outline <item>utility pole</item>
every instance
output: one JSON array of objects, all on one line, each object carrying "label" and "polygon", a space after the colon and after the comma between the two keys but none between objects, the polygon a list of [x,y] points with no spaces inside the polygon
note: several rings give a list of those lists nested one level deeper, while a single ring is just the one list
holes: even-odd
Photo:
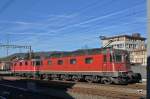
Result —
[{"label": "utility pole", "polygon": [[[6,37],[7,35],[6,40],[6,44],[9,45],[9,35],[7,33]],[[6,48],[6,53],[7,57],[9,53],[9,48],[7,46]]]},{"label": "utility pole", "polygon": [[147,48],[147,58],[148,56],[147,61],[147,99],[150,99],[150,0],[147,0],[147,10],[148,20],[147,24],[148,23],[147,29],[148,27],[147,31],[148,35]]}]

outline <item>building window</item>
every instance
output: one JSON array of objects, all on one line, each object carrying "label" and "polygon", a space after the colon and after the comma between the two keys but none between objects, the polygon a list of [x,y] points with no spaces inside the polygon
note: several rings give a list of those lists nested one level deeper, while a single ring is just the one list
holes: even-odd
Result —
[{"label": "building window", "polygon": [[58,60],[57,63],[58,65],[62,65],[63,64],[63,60]]},{"label": "building window", "polygon": [[87,64],[91,64],[93,62],[93,58],[85,58],[85,63]]},{"label": "building window", "polygon": [[129,49],[131,45],[132,44],[129,44]]},{"label": "building window", "polygon": [[122,44],[123,49],[124,48],[124,44]]},{"label": "building window", "polygon": [[117,44],[117,48],[119,48],[119,44]]},{"label": "building window", "polygon": [[76,64],[76,59],[70,59],[70,64]]},{"label": "building window", "polygon": [[49,59],[47,62],[48,65],[51,65],[52,63],[51,59],[50,61]]}]

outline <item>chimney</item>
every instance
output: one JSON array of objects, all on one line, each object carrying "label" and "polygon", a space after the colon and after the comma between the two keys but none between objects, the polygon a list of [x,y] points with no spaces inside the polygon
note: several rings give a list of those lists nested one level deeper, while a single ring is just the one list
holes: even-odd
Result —
[{"label": "chimney", "polygon": [[140,37],[140,33],[134,33],[133,32],[132,37]]}]

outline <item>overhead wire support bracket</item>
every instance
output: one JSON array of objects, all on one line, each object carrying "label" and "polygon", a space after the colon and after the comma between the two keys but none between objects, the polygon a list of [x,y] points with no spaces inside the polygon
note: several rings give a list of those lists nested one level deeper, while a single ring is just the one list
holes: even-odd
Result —
[{"label": "overhead wire support bracket", "polygon": [[29,49],[30,58],[31,58],[31,54],[32,50],[31,46],[16,45],[6,44],[1,44],[0,42],[0,47],[7,48],[11,48],[15,49],[16,48],[20,48]]}]

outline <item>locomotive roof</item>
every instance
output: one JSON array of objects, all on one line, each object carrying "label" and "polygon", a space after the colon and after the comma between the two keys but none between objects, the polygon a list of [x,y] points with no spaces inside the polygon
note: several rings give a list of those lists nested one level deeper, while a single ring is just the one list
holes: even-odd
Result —
[{"label": "locomotive roof", "polygon": [[58,52],[52,53],[49,55],[49,59],[51,57],[58,57],[71,56],[84,55],[86,54],[89,55],[100,53],[102,53],[102,51],[105,51],[103,50],[107,48],[94,48],[92,49],[81,49],[73,51],[69,51],[67,52],[68,51],[64,52]]}]

